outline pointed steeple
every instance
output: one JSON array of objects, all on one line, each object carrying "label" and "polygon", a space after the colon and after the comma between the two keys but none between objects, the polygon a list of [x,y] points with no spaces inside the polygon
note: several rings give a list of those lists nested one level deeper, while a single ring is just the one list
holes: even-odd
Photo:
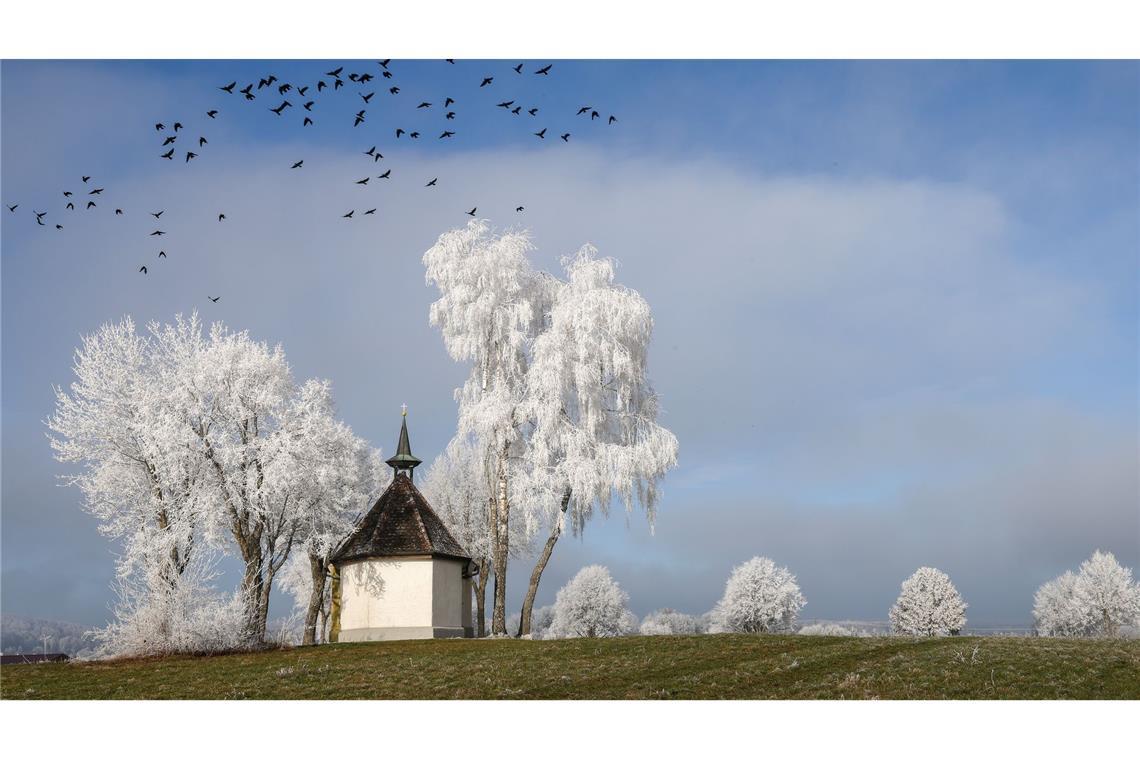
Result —
[{"label": "pointed steeple", "polygon": [[411,454],[409,438],[406,422],[407,408],[405,403],[402,407],[402,424],[396,453],[393,457],[388,459],[386,463],[393,468],[396,474],[405,471],[409,479],[413,479],[413,469],[422,461]]}]

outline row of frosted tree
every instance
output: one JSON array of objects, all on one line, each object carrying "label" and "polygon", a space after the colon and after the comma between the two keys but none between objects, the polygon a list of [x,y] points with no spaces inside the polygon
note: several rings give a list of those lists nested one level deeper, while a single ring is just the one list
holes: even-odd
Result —
[{"label": "row of frosted tree", "polygon": [[[584,568],[558,592],[554,604],[536,611],[531,638],[608,637],[630,635],[670,635],[729,632],[744,633],[799,633],[807,635],[859,636],[858,632],[832,623],[797,627],[798,614],[807,603],[792,573],[766,557],[755,557],[733,569],[720,600],[710,612],[697,616],[662,608],[640,620],[628,608],[629,597],[603,566],[595,565]],[[1131,570],[1120,566],[1112,554],[1098,551],[1079,568],[1043,585],[1037,592],[1034,605],[1035,633],[1046,636],[1115,637],[1125,626],[1140,626],[1140,584],[1133,581]],[[889,611],[891,632],[897,635],[934,637],[959,634],[965,627],[967,605],[947,575],[934,567],[922,567],[902,583],[899,597]]]},{"label": "row of frosted tree", "polygon": [[[206,328],[195,314],[139,331],[129,317],[85,337],[74,361],[75,380],[68,390],[56,389],[56,411],[47,423],[57,459],[76,466],[66,481],[82,490],[84,507],[116,546],[119,601],[113,623],[99,634],[107,653],[149,653],[258,646],[267,640],[271,589],[280,585],[295,597],[305,643],[321,642],[329,620],[329,557],[390,476],[376,451],[338,419],[327,380],[296,381],[282,350],[216,323]],[[535,559],[519,619],[526,634],[542,574],[564,530],[579,531],[597,511],[606,514],[615,498],[630,512],[640,504],[652,524],[659,480],[677,461],[677,438],[657,423],[658,403],[647,375],[647,353],[653,324],[649,306],[639,294],[615,283],[613,263],[588,246],[563,261],[563,277],[537,271],[528,259],[533,246],[525,232],[495,235],[483,221],[443,234],[423,258],[427,280],[439,293],[428,314],[454,360],[470,364],[470,375],[457,393],[457,432],[423,484],[428,496],[479,566],[476,585],[478,633],[486,633],[487,588],[492,588],[491,633],[507,635],[506,580],[510,561]],[[232,593],[217,589],[220,558],[240,559],[243,574]]]}]

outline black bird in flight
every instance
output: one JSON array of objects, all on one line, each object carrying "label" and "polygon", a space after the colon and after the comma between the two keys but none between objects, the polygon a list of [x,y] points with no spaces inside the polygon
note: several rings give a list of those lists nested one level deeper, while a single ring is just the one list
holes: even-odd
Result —
[{"label": "black bird in flight", "polygon": [[180,129],[182,128],[182,124],[179,122],[175,122],[173,126],[174,131],[176,132]]},{"label": "black bird in flight", "polygon": [[390,79],[393,77],[392,73],[388,71],[384,71],[383,73],[382,71],[382,76],[386,79]]},{"label": "black bird in flight", "polygon": [[283,95],[292,89],[292,86],[288,83],[284,83],[278,87],[279,95]]},{"label": "black bird in flight", "polygon": [[38,220],[42,219],[42,217],[48,212],[34,212],[35,215],[37,219]]},{"label": "black bird in flight", "polygon": [[81,179],[83,183],[85,183],[92,177],[88,176],[82,176]]},{"label": "black bird in flight", "polygon": [[104,190],[104,188],[97,188],[89,192],[89,195],[94,195],[101,194]]},{"label": "black bird in flight", "polygon": [[276,108],[270,108],[269,110],[273,111],[276,115],[280,116],[285,108],[290,107],[292,104],[286,99],[283,103]]},{"label": "black bird in flight", "polygon": [[401,135],[405,133],[405,131],[401,128],[397,128],[396,131],[396,138],[399,139]]},{"label": "black bird in flight", "polygon": [[389,88],[389,92],[394,95],[399,93],[401,89],[397,86],[392,86],[394,87]]},{"label": "black bird in flight", "polygon": [[226,218],[223,212],[218,215],[218,220],[219,222],[224,220]]},{"label": "black bird in flight", "polygon": [[536,107],[534,108],[528,109],[528,113],[532,116],[535,116],[539,110],[540,109]]},{"label": "black bird in flight", "polygon": [[451,104],[455,103],[454,99],[450,98],[451,97],[446,97],[444,107],[446,108],[450,106]]},{"label": "black bird in flight", "polygon": [[206,112],[206,115],[213,120],[218,112],[217,110],[211,110]]},{"label": "black bird in flight", "polygon": [[354,211],[355,210],[353,210],[343,215],[342,219],[343,218],[347,218],[351,219],[353,217]]},{"label": "black bird in flight", "polygon": [[358,83],[365,84],[375,78],[371,73],[366,73],[359,76]]},{"label": "black bird in flight", "polygon": [[62,230],[63,228],[64,227],[60,224],[56,224],[55,227],[58,230]]},{"label": "black bird in flight", "polygon": [[517,67],[513,67],[514,71],[518,74],[522,74],[523,63],[521,63],[516,66]]},{"label": "black bird in flight", "polygon": [[343,80],[339,79],[335,79],[333,85],[334,91],[339,89],[344,86]]},{"label": "black bird in flight", "polygon": [[324,80],[319,80],[317,84],[317,91],[318,93],[322,91],[323,89],[327,88],[327,85],[322,81]]},{"label": "black bird in flight", "polygon": [[357,126],[364,121],[364,116],[365,112],[366,111],[362,110],[356,114],[353,127]]},{"label": "black bird in flight", "polygon": [[512,100],[501,102],[497,104],[497,107],[509,108],[515,102]]},{"label": "black bird in flight", "polygon": [[434,178],[426,184],[425,187],[431,187],[436,185],[437,181],[438,178]]},{"label": "black bird in flight", "polygon": [[245,95],[246,100],[252,100],[257,97],[252,93],[253,84],[249,84],[247,87],[239,91]]},{"label": "black bird in flight", "polygon": [[391,59],[386,59],[384,60],[379,62],[379,64],[382,68],[386,70],[388,65]]},{"label": "black bird in flight", "polygon": [[543,128],[540,132],[532,133],[536,136],[540,137],[540,139],[544,139],[546,130],[546,128]]},{"label": "black bird in flight", "polygon": [[291,169],[301,168],[303,164],[303,160],[301,160],[291,165]]},{"label": "black bird in flight", "polygon": [[516,207],[516,212],[522,212],[524,209],[523,205],[518,207]]},{"label": "black bird in flight", "polygon": [[160,258],[168,258],[166,253],[165,252],[160,250],[158,254],[159,259]]},{"label": "black bird in flight", "polygon": [[155,126],[156,131],[160,131],[165,129],[165,125],[162,123],[156,123]]},{"label": "black bird in flight", "polygon": [[258,90],[269,85],[269,81],[264,78],[260,78],[257,87]]},{"label": "black bird in flight", "polygon": [[160,230],[155,230],[154,232],[150,233],[150,236],[160,236],[165,234],[166,233]]},{"label": "black bird in flight", "polygon": [[340,74],[343,70],[343,66],[341,66],[332,71],[326,73],[326,75],[331,77],[338,78]]},{"label": "black bird in flight", "polygon": [[455,64],[455,60],[453,59],[445,59],[447,63],[451,64]]},{"label": "black bird in flight", "polygon": [[96,206],[96,203],[93,201],[89,201],[86,206],[87,211],[91,208]]},{"label": "black bird in flight", "polygon": [[513,109],[512,109],[511,113],[515,115],[519,115],[521,111],[521,106],[517,106]]},{"label": "black bird in flight", "polygon": [[193,158],[197,157],[197,154],[192,152],[187,152],[186,155],[185,159],[185,163],[187,163]]},{"label": "black bird in flight", "polygon": [[364,215],[370,215],[374,214],[377,209],[375,208],[374,208],[364,212]]},{"label": "black bird in flight", "polygon": [[452,131],[443,131],[439,137],[439,139],[449,138],[453,136],[456,134]]},{"label": "black bird in flight", "polygon": [[571,133],[568,132],[561,135],[560,134],[561,139],[565,142],[568,142]]},{"label": "black bird in flight", "polygon": [[314,105],[315,101],[308,101],[303,104],[303,108],[307,111],[311,111],[312,106]]},{"label": "black bird in flight", "polygon": [[66,197],[70,197],[72,196],[72,192],[70,191],[63,191],[63,195]]},{"label": "black bird in flight", "polygon": [[66,207],[69,210],[74,210],[75,208],[74,203],[69,201]]},{"label": "black bird in flight", "polygon": [[485,77],[482,81],[479,87],[483,87],[489,84],[493,81],[493,77]]},{"label": "black bird in flight", "polygon": [[306,116],[303,121],[303,126],[308,126],[313,124],[313,123],[312,119]]},{"label": "black bird in flight", "polygon": [[147,268],[145,265],[140,267],[138,271],[144,274],[144,275],[147,274]]},{"label": "black bird in flight", "polygon": [[477,209],[477,207],[473,207],[470,211],[466,212],[467,215],[474,217]]},{"label": "black bird in flight", "polygon": [[115,215],[122,215],[123,213],[122,209],[117,209],[119,208],[115,209]]},{"label": "black bird in flight", "polygon": [[610,115],[608,119],[608,124],[612,124],[616,122],[617,120],[615,116],[611,115]]},{"label": "black bird in flight", "polygon": [[578,110],[576,115],[581,115],[581,114],[589,112],[591,110],[591,106],[587,105],[582,107]]},{"label": "black bird in flight", "polygon": [[309,86],[303,86],[305,87],[301,87],[297,88],[297,92],[301,97],[305,96],[307,91],[309,88]]},{"label": "black bird in flight", "polygon": [[365,185],[369,182],[370,178],[371,177],[366,177],[361,180],[355,182],[355,184],[361,185]]},{"label": "black bird in flight", "polygon": [[444,117],[448,120],[453,120],[455,117],[455,112],[447,112],[446,117]]},{"label": "black bird in flight", "polygon": [[363,154],[366,155],[371,156],[375,156],[376,152],[376,146],[372,146],[368,151],[364,151]]},{"label": "black bird in flight", "polygon": [[418,139],[420,135],[421,134],[417,131],[414,131],[408,134],[411,139]]},{"label": "black bird in flight", "polygon": [[178,137],[174,135],[166,137],[162,146],[162,148],[175,142]]},{"label": "black bird in flight", "polygon": [[548,75],[551,68],[553,64],[549,64],[539,69],[533,73],[543,75]]},{"label": "black bird in flight", "polygon": [[379,174],[377,178],[386,179],[390,178],[390,175],[392,170],[390,169],[389,168],[386,172],[381,175],[380,176]]},{"label": "black bird in flight", "polygon": [[9,212],[13,212],[18,208],[19,204],[15,204],[15,205],[8,206]]},{"label": "black bird in flight", "polygon": [[205,137],[200,137],[199,140],[199,146],[201,147],[207,144],[208,144],[208,142]]},{"label": "black bird in flight", "polygon": [[220,296],[218,297],[208,297],[210,301],[215,303],[219,301],[220,300]]},{"label": "black bird in flight", "polygon": [[417,107],[417,109],[427,108],[433,105],[429,102],[421,102]]},{"label": "black bird in flight", "polygon": [[352,81],[357,82],[359,77],[358,73],[353,72],[351,73],[350,73],[348,77],[350,81]]},{"label": "black bird in flight", "polygon": [[366,104],[368,103],[375,94],[375,92],[371,92],[366,95],[362,94],[360,96]]},{"label": "black bird in flight", "polygon": [[151,212],[151,215],[157,219],[161,217],[161,216],[164,212],[164,210],[160,210],[159,212]]},{"label": "black bird in flight", "polygon": [[161,154],[160,158],[166,158],[164,159],[172,160],[173,155],[175,151],[172,147],[167,153]]},{"label": "black bird in flight", "polygon": [[591,121],[592,121],[597,118],[598,118],[599,114],[596,110],[592,110],[594,111],[591,111]]},{"label": "black bird in flight", "polygon": [[225,86],[219,87],[219,89],[225,91],[230,94],[233,94],[234,89],[236,86],[236,80]]}]

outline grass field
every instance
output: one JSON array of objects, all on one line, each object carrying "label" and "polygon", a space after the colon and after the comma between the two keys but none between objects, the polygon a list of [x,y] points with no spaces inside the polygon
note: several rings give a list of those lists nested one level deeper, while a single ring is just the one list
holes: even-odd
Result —
[{"label": "grass field", "polygon": [[980,638],[909,639],[747,635],[698,636],[546,641],[494,640],[444,640],[349,644],[203,657],[185,656],[104,662],[4,666],[0,671],[0,697],[7,699],[809,699],[1140,699],[1140,641]]}]

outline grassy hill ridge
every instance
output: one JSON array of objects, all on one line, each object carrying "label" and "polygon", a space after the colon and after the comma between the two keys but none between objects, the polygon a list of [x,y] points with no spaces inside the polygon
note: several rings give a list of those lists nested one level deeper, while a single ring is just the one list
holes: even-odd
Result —
[{"label": "grassy hill ridge", "polygon": [[7,699],[501,699],[1140,699],[1140,641],[978,637],[930,639],[744,635],[706,635],[546,641],[494,640],[445,640],[344,644],[203,657],[185,656],[101,662],[4,666],[0,671],[0,698]]}]

